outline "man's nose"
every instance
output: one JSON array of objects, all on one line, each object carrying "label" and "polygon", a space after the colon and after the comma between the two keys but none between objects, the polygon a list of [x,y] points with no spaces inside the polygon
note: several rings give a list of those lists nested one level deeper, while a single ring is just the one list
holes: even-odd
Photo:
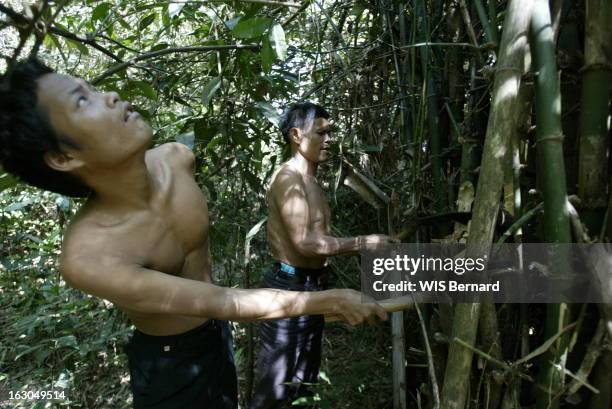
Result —
[{"label": "man's nose", "polygon": [[117,92],[112,91],[114,92],[109,92],[105,94],[105,99],[107,104],[110,108],[114,108],[116,104],[120,99],[120,98]]}]

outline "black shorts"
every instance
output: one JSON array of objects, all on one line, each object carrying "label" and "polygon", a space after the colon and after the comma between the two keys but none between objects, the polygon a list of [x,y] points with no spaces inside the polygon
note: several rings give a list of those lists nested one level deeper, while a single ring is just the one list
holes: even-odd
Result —
[{"label": "black shorts", "polygon": [[[321,345],[324,320],[323,315],[310,315],[262,322],[260,326],[260,349],[258,354],[255,384],[250,409],[274,409],[291,407],[291,402],[301,397],[312,396],[309,385],[318,382],[318,377],[321,359]],[[283,273],[276,264],[265,276],[263,287],[297,291],[319,291],[326,287],[322,282],[327,270],[309,270],[301,269],[291,276]]]},{"label": "black shorts", "polygon": [[130,369],[134,408],[167,409],[193,409],[197,408],[216,409],[237,409],[237,379],[233,356],[232,337],[228,323],[223,321],[210,320],[202,325],[185,333],[168,336],[151,336],[136,330],[130,341],[126,346]]}]

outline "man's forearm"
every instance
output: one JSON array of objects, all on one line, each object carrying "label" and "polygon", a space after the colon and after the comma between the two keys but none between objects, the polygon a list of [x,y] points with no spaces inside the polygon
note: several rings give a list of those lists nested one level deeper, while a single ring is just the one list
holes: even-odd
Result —
[{"label": "man's forearm", "polygon": [[312,292],[306,292],[288,291],[264,288],[247,290],[243,289],[226,289],[227,302],[224,302],[215,318],[237,321],[255,321],[275,319],[304,315],[329,314],[334,312],[338,304],[338,299],[335,290]]},{"label": "man's forearm", "polygon": [[311,257],[329,257],[339,255],[354,255],[359,253],[360,247],[360,237],[354,237],[342,238],[324,235],[309,238],[297,244],[298,251],[304,256]]}]

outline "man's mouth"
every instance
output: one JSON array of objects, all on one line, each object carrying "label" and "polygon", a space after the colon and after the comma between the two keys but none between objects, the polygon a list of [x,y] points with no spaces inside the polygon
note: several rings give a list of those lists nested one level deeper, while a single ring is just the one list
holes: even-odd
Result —
[{"label": "man's mouth", "polygon": [[130,103],[126,103],[124,110],[124,122],[127,122],[129,119],[134,118],[138,115],[138,114]]}]

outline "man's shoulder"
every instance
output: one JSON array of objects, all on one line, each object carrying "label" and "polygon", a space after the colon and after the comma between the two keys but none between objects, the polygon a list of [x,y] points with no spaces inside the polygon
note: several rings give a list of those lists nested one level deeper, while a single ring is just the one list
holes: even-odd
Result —
[{"label": "man's shoulder", "polygon": [[186,145],[176,142],[172,142],[163,144],[151,149],[147,153],[147,160],[154,162],[161,162],[181,165],[189,168],[193,170],[195,163],[195,157],[192,151]]},{"label": "man's shoulder", "polygon": [[304,182],[303,177],[298,171],[294,169],[286,163],[278,168],[273,175],[271,181],[271,188],[277,185],[298,184],[303,184]]}]

